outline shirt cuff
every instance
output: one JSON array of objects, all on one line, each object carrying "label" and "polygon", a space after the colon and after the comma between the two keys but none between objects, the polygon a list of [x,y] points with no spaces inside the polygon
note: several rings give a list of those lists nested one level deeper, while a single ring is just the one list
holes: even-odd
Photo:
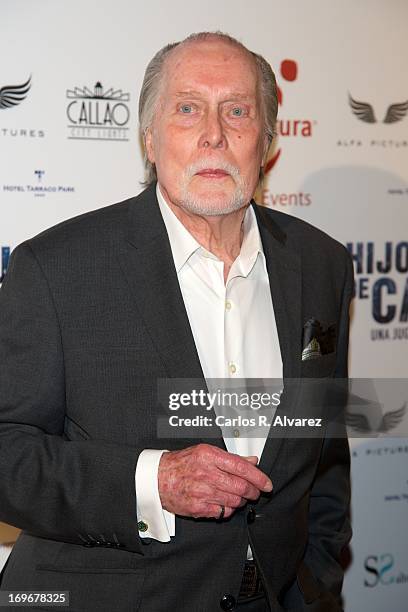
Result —
[{"label": "shirt cuff", "polygon": [[145,538],[151,538],[162,542],[166,542],[170,541],[170,537],[175,535],[175,515],[162,508],[158,487],[158,469],[161,456],[167,450],[145,449],[140,454],[136,465],[135,478],[138,528],[140,537]]}]

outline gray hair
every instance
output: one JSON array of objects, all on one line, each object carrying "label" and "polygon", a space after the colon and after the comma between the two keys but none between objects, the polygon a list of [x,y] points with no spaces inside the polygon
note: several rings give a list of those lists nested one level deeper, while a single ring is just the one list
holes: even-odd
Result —
[{"label": "gray hair", "polygon": [[[263,103],[264,125],[264,131],[267,138],[269,147],[275,134],[275,129],[278,106],[277,87],[274,73],[270,65],[262,56],[247,49],[243,44],[233,37],[220,31],[214,32],[201,32],[192,34],[181,41],[168,44],[158,51],[149,63],[146,69],[139,99],[139,124],[144,144],[146,132],[152,125],[157,108],[160,92],[160,87],[163,80],[163,67],[168,54],[175,48],[181,44],[207,40],[212,38],[216,38],[238,47],[250,55],[254,60],[259,72],[261,87],[261,95]],[[155,165],[148,160],[145,146],[144,162],[145,166],[145,186],[157,179]],[[261,167],[260,172],[260,181],[263,177],[263,172]]]}]

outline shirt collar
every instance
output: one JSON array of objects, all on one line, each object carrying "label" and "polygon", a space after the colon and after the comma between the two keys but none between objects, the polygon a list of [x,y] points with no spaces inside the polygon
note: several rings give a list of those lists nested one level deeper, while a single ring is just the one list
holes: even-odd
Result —
[{"label": "shirt collar", "polygon": [[165,224],[169,239],[177,274],[196,250],[199,250],[201,246],[193,236],[188,231],[171,209],[165,200],[160,190],[159,183],[156,184],[156,192],[160,210]]},{"label": "shirt collar", "polygon": [[[201,250],[204,254],[216,257],[207,252],[190,233],[170,208],[160,190],[159,183],[156,186],[156,191],[159,207],[165,224],[169,239],[176,270],[178,274],[193,254]],[[233,265],[235,271],[235,275],[247,276],[253,267],[256,261],[258,253],[261,253],[265,266],[266,264],[261,239],[255,213],[252,206],[249,204],[246,211],[243,224],[244,225],[243,238],[240,253]]]},{"label": "shirt collar", "polygon": [[255,214],[252,205],[248,205],[243,222],[243,239],[239,255],[233,263],[231,269],[232,276],[242,276],[247,277],[255,264],[259,253],[265,264],[266,264],[259,230]]}]

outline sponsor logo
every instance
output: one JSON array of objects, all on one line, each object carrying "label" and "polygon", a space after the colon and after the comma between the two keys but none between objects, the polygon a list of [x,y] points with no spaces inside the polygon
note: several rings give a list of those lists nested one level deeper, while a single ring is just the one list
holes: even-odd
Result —
[{"label": "sponsor logo", "polygon": [[[32,85],[32,75],[26,81],[20,84],[2,86],[0,89],[0,110],[10,110],[20,105],[27,97]],[[26,139],[45,138],[45,130],[31,127],[20,127],[5,125],[8,119],[16,117],[15,113],[9,113],[5,114],[1,113],[1,117],[4,122],[0,129],[0,139],[5,138],[22,138]]]},{"label": "sponsor logo", "polygon": [[39,182],[41,183],[43,175],[45,174],[45,171],[43,170],[35,170],[34,173],[37,177]]},{"label": "sponsor logo", "polygon": [[368,125],[369,132],[370,136],[367,137],[367,131],[364,131],[364,136],[342,137],[337,140],[337,146],[347,148],[372,147],[394,149],[404,148],[408,146],[408,138],[394,138],[393,135],[400,134],[400,132],[392,131],[392,125],[405,119],[408,114],[408,100],[402,102],[392,103],[383,111],[382,119],[378,120],[377,118],[380,114],[379,110],[374,108],[373,104],[365,101],[358,100],[349,93],[348,96],[348,102],[351,113],[358,120]]},{"label": "sponsor logo", "polygon": [[352,457],[355,458],[367,457],[370,456],[370,458],[391,456],[403,454],[408,454],[408,445],[403,446],[401,445],[396,446],[387,445],[385,446],[362,448],[356,448],[352,450]]},{"label": "sponsor logo", "polygon": [[[316,122],[309,119],[289,118],[286,117],[277,119],[276,128],[276,135],[279,139],[278,148],[274,150],[270,158],[266,163],[264,169],[265,176],[272,171],[282,154],[282,147],[285,139],[290,138],[310,138],[313,134],[313,129]],[[298,207],[309,206],[312,202],[312,197],[311,193],[297,192],[274,193],[268,188],[264,188],[258,194],[257,201],[266,206],[273,207],[277,206],[284,207]],[[283,82],[292,83],[298,80],[298,65],[296,61],[291,59],[285,59],[280,63],[279,73]],[[284,109],[284,96],[286,96],[286,86],[284,94],[282,87],[278,85],[277,87],[279,107]]]},{"label": "sponsor logo", "polygon": [[0,278],[0,282],[1,284],[3,280],[6,273],[9,261],[10,255],[10,247],[8,246],[2,246],[1,249],[1,257]]},{"label": "sponsor logo", "polygon": [[45,138],[45,131],[40,129],[14,128],[6,128],[2,127],[0,130],[0,138],[4,137],[23,138],[30,138],[28,139],[37,138]]},{"label": "sponsor logo", "polygon": [[408,325],[402,326],[398,324],[408,324],[408,241],[397,242],[387,241],[383,243],[369,241],[367,242],[351,242],[346,245],[353,259],[355,268],[355,281],[354,294],[355,298],[369,304],[372,318],[379,327],[371,328],[370,333],[371,341],[388,340],[408,340]]},{"label": "sponsor logo", "polygon": [[364,562],[364,567],[366,574],[364,581],[364,586],[370,588],[374,588],[378,586],[389,586],[397,584],[408,583],[408,575],[395,567],[395,563],[394,556],[390,553],[383,553],[381,554],[371,555],[367,556]]},{"label": "sponsor logo", "polygon": [[[316,123],[314,120],[302,118],[281,118],[279,117],[276,124],[276,134],[279,138],[279,144],[286,138],[310,138],[313,134],[313,128]],[[291,59],[286,59],[281,62],[279,71],[280,75],[284,81],[292,83],[298,80],[298,65],[296,61]],[[265,174],[271,171],[276,164],[282,153],[282,149],[280,145],[267,162],[264,169]],[[284,94],[282,89],[278,84],[278,97],[279,107],[284,107]]]},{"label": "sponsor logo", "polygon": [[[373,107],[372,105],[366,102],[356,101],[349,93],[349,104],[353,113],[358,119],[367,123],[377,123]],[[388,124],[394,123],[402,120],[407,115],[408,109],[408,100],[401,103],[395,103],[388,106],[383,122],[383,123]]]},{"label": "sponsor logo", "polygon": [[349,412],[348,409],[345,416],[347,426],[354,430],[356,433],[364,435],[383,433],[387,433],[396,428],[403,421],[406,411],[406,402],[403,406],[396,410],[387,412],[382,415],[379,423],[376,427],[371,421],[369,415],[373,410],[373,404],[369,401],[365,402],[366,413]]},{"label": "sponsor logo", "polygon": [[31,85],[31,75],[26,82],[22,84],[18,85],[7,85],[0,88],[0,109],[2,110],[11,108],[20,104],[26,97],[30,89]]},{"label": "sponsor logo", "polygon": [[260,198],[256,199],[263,205],[271,207],[277,206],[286,207],[309,206],[312,202],[312,195],[309,193],[300,192],[284,193],[274,193],[267,189],[262,189],[260,193]]},{"label": "sponsor logo", "polygon": [[78,140],[95,140],[128,141],[130,112],[128,104],[130,97],[130,93],[125,93],[120,89],[109,88],[105,90],[102,83],[97,81],[93,89],[87,87],[68,89],[66,95],[68,102],[66,109],[68,124],[68,138]]},{"label": "sponsor logo", "polygon": [[3,184],[3,192],[12,193],[28,193],[36,197],[44,197],[49,194],[71,194],[75,193],[75,187],[70,185],[66,185],[59,183],[49,183],[44,180],[45,171],[41,169],[34,169],[33,174],[36,180],[32,183],[20,184]]}]

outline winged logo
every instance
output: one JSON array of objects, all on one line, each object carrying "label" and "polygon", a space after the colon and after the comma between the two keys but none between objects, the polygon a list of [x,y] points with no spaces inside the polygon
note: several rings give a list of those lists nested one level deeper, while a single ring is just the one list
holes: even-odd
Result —
[{"label": "winged logo", "polygon": [[400,103],[391,104],[388,108],[384,119],[384,123],[388,124],[397,122],[403,119],[406,115],[408,111],[408,99],[407,101]]},{"label": "winged logo", "polygon": [[372,427],[366,414],[358,413],[351,413],[347,411],[346,416],[346,425],[352,428],[358,433],[364,434],[375,433],[387,433],[398,426],[404,418],[406,410],[407,404],[406,401],[399,409],[385,413],[382,418],[377,428]]},{"label": "winged logo", "polygon": [[349,93],[349,103],[353,113],[356,117],[362,121],[369,123],[377,123],[372,105],[366,102],[362,102],[355,100]]},{"label": "winged logo", "polygon": [[[378,123],[372,105],[368,103],[354,100],[349,92],[349,103],[352,111],[358,119],[367,123]],[[401,103],[396,103],[389,105],[382,123],[389,124],[397,122],[403,119],[408,114],[408,100]]]},{"label": "winged logo", "polygon": [[19,104],[25,99],[31,86],[31,74],[26,82],[20,85],[7,85],[0,88],[0,109],[5,109],[10,108]]}]

